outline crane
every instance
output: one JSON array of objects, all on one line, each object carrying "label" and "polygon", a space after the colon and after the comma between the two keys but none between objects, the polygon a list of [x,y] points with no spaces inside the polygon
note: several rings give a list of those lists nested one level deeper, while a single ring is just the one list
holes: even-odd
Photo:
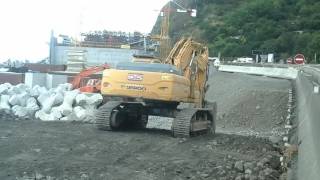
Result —
[{"label": "crane", "polygon": [[[188,9],[184,8],[180,3],[170,0],[172,1],[169,1],[168,5],[162,8],[160,14],[160,15],[162,18],[161,24],[160,35],[153,35],[149,37],[154,40],[159,41],[159,57],[162,62],[167,58],[172,47],[171,46],[171,42],[169,34],[170,26],[170,18],[171,12],[186,13],[190,13],[188,14],[192,17],[196,17],[196,9]],[[179,7],[179,9],[175,9],[171,8],[171,2],[175,4]]]}]

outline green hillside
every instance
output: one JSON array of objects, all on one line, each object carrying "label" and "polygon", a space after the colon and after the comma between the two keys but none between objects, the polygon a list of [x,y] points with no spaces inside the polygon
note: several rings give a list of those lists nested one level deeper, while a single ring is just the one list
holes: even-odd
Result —
[{"label": "green hillside", "polygon": [[[181,13],[171,13],[170,30],[171,37],[175,40],[181,36],[186,35],[192,35],[194,38],[207,43],[210,49],[210,55],[215,56],[220,52],[225,57],[251,56],[253,50],[260,50],[266,52],[272,52],[276,53],[277,57],[285,59],[297,53],[303,53],[307,57],[308,61],[313,61],[315,53],[320,57],[320,1],[316,0],[189,0],[183,5],[192,8],[196,7],[199,15],[194,19],[185,14]],[[160,18],[153,29],[153,34],[159,31]],[[174,3],[171,3],[171,7],[175,7]]]}]

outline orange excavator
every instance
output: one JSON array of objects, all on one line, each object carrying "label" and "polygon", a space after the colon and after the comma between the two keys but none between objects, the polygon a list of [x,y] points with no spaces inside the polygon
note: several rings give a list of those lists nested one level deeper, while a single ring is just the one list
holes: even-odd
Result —
[{"label": "orange excavator", "polygon": [[90,78],[84,87],[83,85],[82,87],[83,81],[84,79],[96,73],[101,72],[106,69],[108,69],[111,67],[107,64],[102,64],[104,65],[92,67],[84,70],[80,72],[77,76],[75,76],[72,82],[73,88],[74,89],[78,89],[81,91],[79,92],[95,93],[99,93],[101,89],[101,78],[99,79],[94,79]]}]

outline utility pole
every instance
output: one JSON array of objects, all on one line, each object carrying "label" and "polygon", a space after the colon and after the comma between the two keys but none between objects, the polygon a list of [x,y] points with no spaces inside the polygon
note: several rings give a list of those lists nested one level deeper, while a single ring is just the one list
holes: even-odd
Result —
[{"label": "utility pole", "polygon": [[56,42],[56,38],[54,36],[54,31],[52,28],[51,33],[50,39],[49,50],[49,64],[54,64],[55,62],[55,56]]}]

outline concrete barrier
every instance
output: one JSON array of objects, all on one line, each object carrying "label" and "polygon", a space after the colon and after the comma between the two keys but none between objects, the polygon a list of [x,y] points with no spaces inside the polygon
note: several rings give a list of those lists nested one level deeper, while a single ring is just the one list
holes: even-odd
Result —
[{"label": "concrete barrier", "polygon": [[228,72],[234,72],[251,74],[256,75],[261,75],[265,76],[281,78],[288,79],[296,79],[298,71],[297,69],[291,67],[285,68],[265,67],[254,67],[244,66],[224,65],[220,65],[219,70],[219,71]]},{"label": "concrete barrier", "polygon": [[302,142],[299,146],[298,165],[298,174],[297,172],[298,179],[311,180],[319,179],[320,175],[320,139],[319,141],[320,133],[320,96],[319,92],[316,92],[317,87],[319,87],[320,77],[320,71],[311,67],[305,67],[300,70],[296,81],[297,90],[298,110],[298,116],[299,124],[298,128],[299,138],[299,142]]},{"label": "concrete barrier", "polygon": [[57,87],[60,84],[64,84],[68,82],[68,76],[66,75],[49,74],[48,74],[47,73],[46,80],[46,86],[48,89]]},{"label": "concrete barrier", "polygon": [[42,86],[46,86],[47,74],[45,73],[38,73],[32,72],[29,72],[25,73],[25,79],[24,81],[26,85],[32,88],[33,87],[36,85]]},{"label": "concrete barrier", "polygon": [[320,68],[316,66],[306,66],[300,69],[302,70],[302,71],[308,74],[308,76],[312,76],[312,81],[317,83],[320,84]]}]

